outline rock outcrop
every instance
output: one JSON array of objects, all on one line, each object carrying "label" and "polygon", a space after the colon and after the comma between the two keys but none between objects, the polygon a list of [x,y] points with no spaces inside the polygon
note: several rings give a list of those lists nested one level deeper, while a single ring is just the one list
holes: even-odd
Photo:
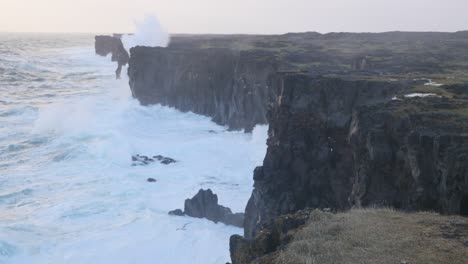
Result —
[{"label": "rock outcrop", "polygon": [[227,125],[230,129],[251,131],[256,124],[265,124],[268,105],[276,96],[266,83],[269,75],[276,72],[278,65],[274,58],[268,52],[258,51],[235,51],[224,49],[205,49],[191,50],[168,48],[161,48],[137,47],[130,50],[131,54],[130,65],[128,72],[132,93],[143,105],[160,104],[175,107],[182,111],[188,111],[212,117],[213,121],[221,125]]},{"label": "rock outcrop", "polygon": [[221,222],[225,224],[239,227],[243,227],[244,215],[243,213],[237,213],[233,214],[231,210],[228,208],[218,204],[218,199],[217,195],[213,193],[210,189],[206,190],[201,189],[192,199],[185,199],[184,211],[177,209],[173,211],[169,212],[169,214],[178,216],[185,215],[198,218],[205,218],[212,221],[216,223]]},{"label": "rock outcrop", "polygon": [[116,78],[120,78],[121,71],[123,66],[127,64],[129,60],[129,53],[125,49],[121,40],[121,35],[114,34],[114,36],[95,36],[95,50],[97,55],[103,56],[107,56],[108,54],[112,54],[112,61],[117,62],[118,66],[116,70]]},{"label": "rock outcrop", "polygon": [[[468,106],[468,101],[446,97],[419,98],[392,100],[395,95],[405,93],[414,84],[410,82],[362,81],[310,77],[305,75],[289,75],[278,78],[272,87],[277,87],[279,96],[277,104],[268,115],[269,129],[268,150],[262,167],[256,168],[254,174],[255,188],[246,208],[245,238],[253,238],[261,227],[268,224],[280,215],[306,208],[335,208],[340,210],[356,206],[384,205],[407,210],[433,210],[444,213],[459,214],[464,207],[463,200],[468,192],[468,114],[464,112]],[[443,92],[448,92],[452,88],[446,87]]]}]

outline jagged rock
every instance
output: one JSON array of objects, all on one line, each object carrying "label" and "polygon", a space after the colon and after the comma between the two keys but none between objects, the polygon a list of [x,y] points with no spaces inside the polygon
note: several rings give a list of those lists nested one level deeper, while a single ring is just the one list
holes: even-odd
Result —
[{"label": "jagged rock", "polygon": [[114,34],[114,36],[95,36],[95,50],[97,55],[103,56],[107,56],[108,54],[112,54],[112,61],[117,62],[118,66],[116,70],[116,78],[120,78],[122,66],[124,66],[128,63],[129,59],[129,53],[124,47],[119,34]]},{"label": "jagged rock", "polygon": [[233,214],[229,208],[222,206],[218,204],[218,199],[217,195],[213,193],[210,189],[206,190],[200,189],[198,193],[191,199],[185,199],[184,212],[179,209],[169,212],[169,214],[174,215],[185,215],[198,218],[205,218],[212,221],[216,223],[221,222],[230,225],[241,227],[243,226],[244,216],[242,213]]},{"label": "jagged rock", "polygon": [[170,211],[169,214],[170,215],[183,216],[184,214],[184,212],[180,209],[175,209],[177,210]]},{"label": "jagged rock", "polygon": [[147,156],[137,154],[137,155],[132,156],[132,166],[143,166],[148,165],[157,161],[158,161],[162,164],[167,165],[172,163],[176,163],[177,161],[171,158],[162,156],[161,155],[153,156],[153,158],[151,158]]}]

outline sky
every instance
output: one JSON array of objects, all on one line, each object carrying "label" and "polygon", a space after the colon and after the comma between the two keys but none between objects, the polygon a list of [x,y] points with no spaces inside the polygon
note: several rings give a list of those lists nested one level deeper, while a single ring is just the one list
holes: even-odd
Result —
[{"label": "sky", "polygon": [[133,32],[136,21],[140,21],[146,15],[156,15],[169,33],[216,33],[279,34],[289,32],[317,31],[322,33],[331,32],[378,32],[399,30],[404,31],[455,31],[468,29],[468,0],[0,0],[0,32],[83,32],[98,33]]}]

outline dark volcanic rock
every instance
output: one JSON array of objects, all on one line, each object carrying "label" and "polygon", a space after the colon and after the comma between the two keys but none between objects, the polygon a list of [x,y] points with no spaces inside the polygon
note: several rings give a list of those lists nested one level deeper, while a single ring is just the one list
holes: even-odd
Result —
[{"label": "dark volcanic rock", "polygon": [[184,214],[184,212],[180,209],[175,209],[177,210],[170,211],[169,214],[170,215],[183,216]]},{"label": "dark volcanic rock", "polygon": [[198,218],[205,218],[212,221],[216,223],[221,222],[230,225],[241,227],[243,226],[244,216],[242,213],[233,214],[229,208],[222,206],[218,204],[218,199],[217,195],[213,193],[210,189],[206,190],[201,190],[191,199],[185,200],[184,213],[179,209],[169,212],[169,214],[174,215],[185,215]]},{"label": "dark volcanic rock", "polygon": [[447,33],[423,32],[391,32],[375,34],[369,33],[337,33],[321,34],[313,32],[278,35],[194,35],[172,36],[170,47],[162,48],[136,47],[131,49],[131,57],[128,71],[132,93],[143,105],[160,104],[174,107],[182,111],[189,111],[211,117],[216,123],[229,126],[230,129],[245,129],[249,131],[257,124],[267,124],[266,115],[268,107],[276,98],[275,90],[271,89],[267,79],[278,71],[287,72],[308,72],[318,76],[331,74],[342,76],[352,76],[356,75],[377,76],[384,74],[418,74],[443,73],[453,71],[468,71],[468,36],[467,32]]},{"label": "dark volcanic rock", "polygon": [[245,231],[246,238],[253,238],[262,225],[270,223],[279,215],[290,213],[305,208],[335,208],[340,210],[355,206],[384,205],[409,210],[433,210],[444,213],[458,214],[466,206],[463,201],[468,191],[468,116],[464,112],[468,106],[468,102],[456,99],[442,98],[424,98],[397,100],[388,100],[395,94],[407,89],[412,83],[400,82],[358,81],[311,77],[304,75],[289,75],[278,79],[273,86],[279,89],[278,102],[268,116],[270,126],[267,153],[262,167],[256,168],[254,174],[255,188],[246,208]]},{"label": "dark volcanic rock", "polygon": [[107,56],[108,54],[112,54],[112,61],[117,62],[118,66],[116,73],[116,78],[120,78],[122,66],[124,66],[128,63],[129,59],[129,54],[125,49],[119,35],[112,36],[95,36],[95,50],[97,55],[103,56]]},{"label": "dark volcanic rock", "polygon": [[268,150],[262,167],[256,168],[254,172],[255,188],[246,208],[245,236],[250,239],[260,226],[277,216],[308,207],[315,208],[346,208],[350,206],[348,199],[351,192],[353,181],[353,151],[347,140],[353,112],[359,105],[376,104],[390,100],[395,94],[406,87],[405,83],[353,81],[325,78],[314,78],[304,75],[288,75],[283,78],[279,77],[274,85],[280,91],[277,104],[268,115],[270,125],[269,129]]},{"label": "dark volcanic rock", "polygon": [[224,49],[204,49],[192,50],[165,48],[136,47],[131,49],[131,57],[128,71],[132,93],[143,105],[160,104],[175,107],[182,111],[188,111],[212,117],[214,122],[223,125],[227,125],[231,129],[245,129],[250,132],[256,124],[265,124],[268,103],[274,99],[275,95],[266,82],[270,74],[276,72],[278,65],[274,58],[270,53],[262,51],[235,51]]}]

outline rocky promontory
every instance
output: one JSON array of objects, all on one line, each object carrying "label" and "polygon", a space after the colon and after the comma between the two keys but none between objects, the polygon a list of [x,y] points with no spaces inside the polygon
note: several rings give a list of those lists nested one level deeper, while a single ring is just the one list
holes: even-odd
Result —
[{"label": "rocky promontory", "polygon": [[129,55],[128,51],[124,47],[121,38],[122,34],[114,34],[113,36],[109,36],[101,35],[95,37],[95,51],[97,55],[104,56],[111,54],[111,60],[117,62],[118,66],[116,70],[116,78],[120,78],[121,71],[123,66],[127,65],[129,59]]},{"label": "rocky promontory", "polygon": [[358,33],[337,33],[321,34],[314,32],[277,35],[172,35],[170,45],[165,48],[135,47],[130,50],[131,55],[128,72],[133,96],[145,105],[160,104],[174,107],[182,111],[189,111],[211,117],[215,123],[228,126],[230,129],[251,131],[256,124],[267,124],[266,115],[270,103],[276,100],[276,91],[269,86],[268,79],[278,72],[304,72],[317,76],[324,75],[347,76],[387,76],[414,73],[429,75],[464,70],[468,70],[466,63],[468,59],[468,32],[446,33],[417,32]]},{"label": "rocky promontory", "polygon": [[420,33],[392,32],[376,34],[335,33],[323,34],[309,32],[275,36],[217,35],[181,35],[173,37],[170,47],[164,48],[135,47],[131,49],[128,73],[133,96],[145,105],[160,104],[208,116],[215,122],[233,129],[245,129],[248,133],[257,124],[269,124],[267,153],[262,166],[254,170],[254,189],[245,210],[244,237],[234,236],[231,240],[231,255],[234,263],[249,262],[282,246],[290,240],[289,232],[308,221],[301,218],[312,209],[317,208],[333,211],[341,211],[356,207],[391,207],[406,211],[428,210],[446,214],[468,215],[468,63],[468,33]]}]

